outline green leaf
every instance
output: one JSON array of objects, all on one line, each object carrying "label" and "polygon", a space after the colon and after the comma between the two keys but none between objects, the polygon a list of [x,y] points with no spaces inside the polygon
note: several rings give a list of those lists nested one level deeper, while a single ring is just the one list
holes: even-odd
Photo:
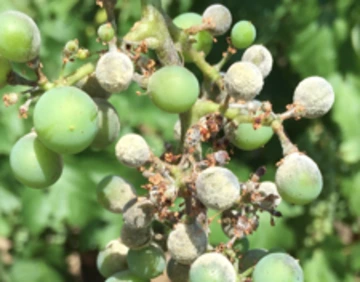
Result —
[{"label": "green leaf", "polygon": [[20,210],[21,204],[20,200],[12,193],[9,191],[0,183],[0,213],[9,214],[14,212]]},{"label": "green leaf", "polygon": [[305,281],[318,282],[337,282],[339,281],[335,274],[332,270],[328,263],[326,258],[326,254],[321,250],[317,249],[313,254],[312,258],[304,263],[303,266]]}]

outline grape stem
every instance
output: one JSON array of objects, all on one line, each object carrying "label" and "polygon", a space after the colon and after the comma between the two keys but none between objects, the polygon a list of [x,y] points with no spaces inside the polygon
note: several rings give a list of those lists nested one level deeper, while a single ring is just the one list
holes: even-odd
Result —
[{"label": "grape stem", "polygon": [[94,72],[95,68],[94,64],[90,63],[87,63],[76,70],[76,71],[69,75],[65,77],[63,82],[59,84],[68,85],[73,85],[79,81],[83,78],[89,75]]}]

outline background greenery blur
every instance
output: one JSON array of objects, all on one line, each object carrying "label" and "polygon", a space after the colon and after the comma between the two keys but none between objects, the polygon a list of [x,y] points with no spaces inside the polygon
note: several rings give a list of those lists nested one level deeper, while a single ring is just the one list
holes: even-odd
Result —
[{"label": "background greenery blur", "polygon": [[[225,5],[232,11],[234,22],[243,19],[253,21],[259,34],[255,42],[267,45],[274,57],[275,65],[260,96],[260,100],[270,100],[277,112],[283,111],[286,105],[292,102],[292,94],[298,82],[308,76],[319,75],[328,79],[335,89],[336,99],[333,110],[322,119],[312,120],[288,121],[285,125],[287,133],[294,142],[317,162],[324,176],[324,188],[319,200],[305,207],[288,206],[283,202],[279,209],[284,216],[276,221],[276,227],[270,227],[269,215],[264,214],[258,231],[249,237],[252,248],[282,248],[299,259],[304,269],[306,280],[311,282],[360,281],[360,90],[360,2],[356,0],[277,0],[240,1],[217,1]],[[96,184],[103,176],[114,173],[123,176],[139,188],[144,181],[136,171],[125,168],[116,161],[113,147],[101,152],[86,151],[75,156],[66,157],[64,173],[60,180],[49,189],[37,190],[24,187],[15,180],[10,170],[8,156],[13,143],[31,129],[31,118],[24,120],[18,119],[17,106],[7,108],[0,103],[0,282],[87,281],[103,281],[98,276],[95,264],[97,250],[119,235],[121,216],[111,214],[98,205],[95,194]],[[96,52],[105,48],[95,40],[97,27],[104,21],[105,15],[95,5],[95,0],[1,0],[0,10],[17,9],[30,15],[38,23],[42,36],[41,56],[45,73],[54,80],[59,74],[62,49],[67,40],[78,38],[81,46]],[[113,95],[110,100],[116,107],[122,123],[121,135],[131,131],[142,133],[159,155],[164,147],[164,140],[173,142],[173,126],[178,117],[164,113],[154,107],[146,96],[138,97],[135,93],[137,89],[134,85],[125,93]],[[267,171],[264,179],[274,179],[275,163],[282,157],[278,140],[274,137],[265,148],[252,152],[236,151],[230,166],[241,180],[246,180],[251,172],[261,165],[266,165]],[[118,0],[117,9],[120,36],[124,34],[140,16],[140,1]],[[163,0],[164,6],[172,17],[189,10],[200,13],[209,5],[216,1],[174,0]],[[213,63],[219,60],[226,47],[226,36],[219,38],[208,58]],[[22,87],[6,87],[1,93],[19,91]],[[25,76],[29,72],[24,65],[16,65]],[[220,240],[222,234],[212,233],[212,241]],[[241,59],[240,51],[233,57],[232,62]],[[69,71],[77,66],[76,62],[68,67]]]}]

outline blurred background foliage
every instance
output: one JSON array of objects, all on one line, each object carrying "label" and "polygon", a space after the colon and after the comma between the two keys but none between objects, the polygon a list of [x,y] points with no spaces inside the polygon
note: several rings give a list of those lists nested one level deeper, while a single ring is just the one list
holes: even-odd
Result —
[{"label": "blurred background foliage", "polygon": [[[300,80],[308,76],[319,75],[328,79],[335,89],[336,99],[333,110],[322,119],[312,120],[286,121],[285,127],[290,138],[319,164],[325,180],[323,192],[318,200],[305,207],[292,206],[282,203],[279,209],[283,215],[272,228],[268,214],[262,216],[259,229],[250,237],[250,248],[281,248],[298,258],[304,269],[306,282],[360,281],[360,127],[358,121],[360,117],[360,2],[356,0],[288,0],[228,1],[163,0],[164,7],[172,17],[189,10],[200,13],[209,5],[217,2],[226,5],[232,13],[234,21],[244,19],[252,21],[257,28],[258,36],[256,42],[267,46],[273,54],[275,63],[273,71],[266,80],[265,87],[259,98],[272,101],[276,113],[283,111],[286,105],[291,103],[293,91]],[[98,205],[95,194],[96,184],[101,178],[109,174],[119,174],[133,183],[141,193],[141,186],[145,181],[136,170],[127,169],[116,161],[113,146],[102,152],[86,151],[75,156],[66,157],[64,174],[56,184],[46,190],[37,190],[24,187],[15,180],[10,170],[8,156],[15,141],[31,129],[31,118],[24,120],[19,119],[16,106],[7,108],[0,103],[0,282],[87,281],[102,281],[97,272],[95,262],[97,251],[110,240],[118,237],[121,224],[121,216],[109,213]],[[106,48],[95,40],[97,26],[106,20],[105,13],[95,5],[95,0],[1,0],[0,10],[15,9],[29,14],[38,24],[42,34],[41,58],[45,73],[54,80],[58,77],[61,65],[62,48],[68,40],[78,38],[81,45],[95,52]],[[126,93],[113,95],[110,99],[118,111],[122,123],[121,134],[136,132],[143,134],[155,152],[160,155],[166,142],[174,142],[173,126],[178,117],[162,112],[154,107],[147,96],[136,96],[137,87],[133,85]],[[236,151],[229,166],[244,182],[258,166],[265,165],[268,170],[263,180],[274,179],[275,164],[282,157],[278,140],[274,138],[263,149],[251,152]],[[120,36],[124,35],[140,16],[140,1],[118,0],[116,12]],[[211,63],[216,63],[227,46],[225,36],[219,38],[208,58]],[[212,243],[221,242],[224,236],[215,223],[211,237]],[[1,93],[21,91],[23,87],[6,87]],[[29,72],[25,65],[15,65],[26,76]],[[242,51],[238,51],[229,64],[241,58]],[[79,64],[74,63],[67,67],[67,72],[75,69]]]}]

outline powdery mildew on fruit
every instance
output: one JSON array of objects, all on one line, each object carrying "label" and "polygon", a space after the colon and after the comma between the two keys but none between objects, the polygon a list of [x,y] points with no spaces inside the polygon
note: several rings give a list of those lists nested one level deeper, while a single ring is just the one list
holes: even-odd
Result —
[{"label": "powdery mildew on fruit", "polygon": [[271,54],[267,48],[262,45],[252,45],[251,47],[247,48],[243,54],[242,59],[243,62],[250,62],[257,66],[262,74],[264,78],[268,76],[272,69],[273,63],[273,58]]},{"label": "powdery mildew on fruit", "polygon": [[231,13],[228,8],[220,4],[215,4],[210,6],[204,11],[203,16],[203,20],[207,21],[209,20],[213,25],[214,23],[214,27],[211,31],[213,35],[222,35],[226,33],[229,29],[231,25],[232,21],[232,17]]}]

